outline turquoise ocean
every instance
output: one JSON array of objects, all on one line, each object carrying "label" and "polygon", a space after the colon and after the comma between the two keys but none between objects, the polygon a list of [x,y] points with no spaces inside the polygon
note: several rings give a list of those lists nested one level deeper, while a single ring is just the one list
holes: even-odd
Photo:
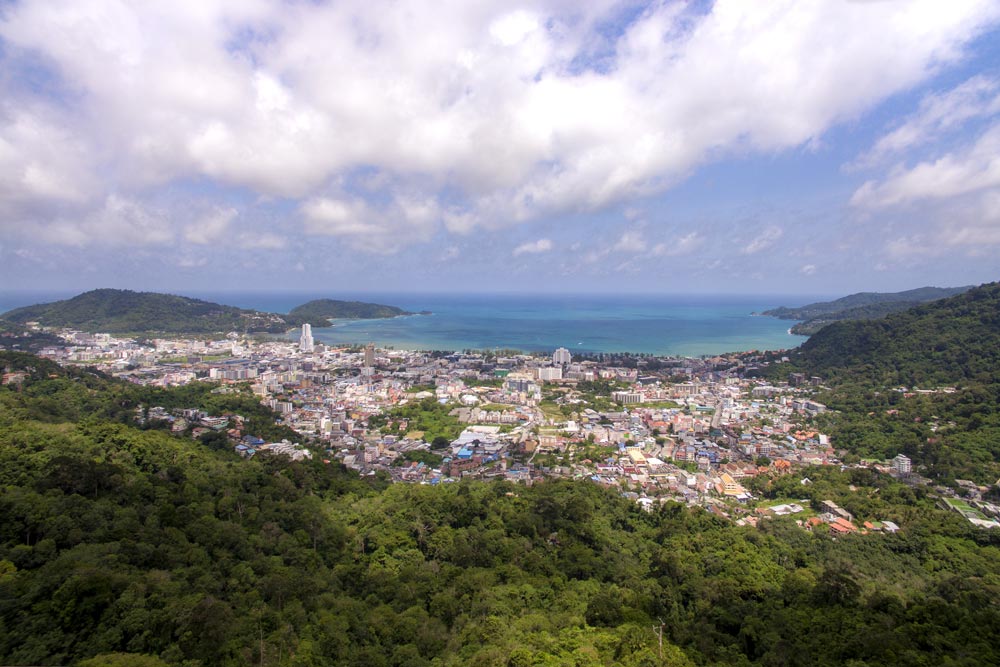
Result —
[{"label": "turquoise ocean", "polygon": [[[781,305],[796,306],[825,298],[820,296],[674,295],[603,295],[443,294],[395,293],[242,292],[215,293],[188,291],[181,294],[230,305],[286,314],[293,307],[315,298],[351,299],[394,305],[410,311],[431,311],[432,315],[416,315],[381,320],[312,322],[315,339],[332,344],[373,342],[380,347],[433,350],[504,349],[548,352],[563,346],[574,352],[629,352],[684,356],[714,355],[726,352],[785,349],[797,346],[806,338],[789,334],[790,321],[751,315]],[[20,306],[71,297],[74,293],[0,293],[0,312]]]}]

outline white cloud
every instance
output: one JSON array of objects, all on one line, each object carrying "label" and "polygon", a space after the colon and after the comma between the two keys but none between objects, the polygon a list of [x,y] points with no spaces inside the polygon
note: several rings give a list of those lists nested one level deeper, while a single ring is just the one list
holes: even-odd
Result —
[{"label": "white cloud", "polygon": [[367,216],[367,206],[363,201],[357,200],[351,201],[322,197],[306,201],[301,209],[305,218],[307,231],[315,234],[338,235],[368,233],[376,231],[375,227],[367,224],[363,221]]},{"label": "white cloud", "polygon": [[851,202],[854,206],[875,208],[907,204],[923,200],[950,198],[981,190],[1000,186],[1000,122],[989,128],[970,146],[963,150],[945,154],[931,161],[924,161],[910,168],[896,167],[884,181],[868,180],[852,196]]},{"label": "white cloud", "polygon": [[513,250],[512,255],[514,256],[518,256],[522,254],[536,254],[548,252],[552,249],[553,245],[551,239],[543,238],[532,242],[526,242],[519,245]]},{"label": "white cloud", "polygon": [[1000,243],[1000,118],[1000,79],[976,76],[949,91],[929,96],[922,101],[918,112],[892,132],[881,138],[862,162],[871,165],[886,157],[922,149],[925,154],[936,139],[974,119],[985,119],[977,133],[959,145],[954,139],[938,147],[936,153],[910,165],[900,162],[881,177],[868,180],[854,192],[851,202],[863,220],[877,214],[883,218],[900,217],[910,231],[888,242],[885,249],[888,257],[898,261],[940,256],[959,249],[973,255],[993,252]]},{"label": "white cloud", "polygon": [[230,223],[239,215],[235,208],[219,208],[212,211],[195,222],[185,227],[183,234],[186,241],[199,245],[205,245],[217,242],[226,236],[229,231]]},{"label": "white cloud", "polygon": [[817,269],[816,265],[808,264],[804,265],[800,268],[800,273],[807,276],[816,274]]},{"label": "white cloud", "polygon": [[94,176],[89,170],[87,148],[84,141],[74,135],[70,129],[61,125],[53,114],[43,109],[13,108],[9,101],[0,105],[0,214],[9,220],[16,220],[19,215],[39,204],[49,207],[85,203],[97,187]]},{"label": "white cloud", "polygon": [[741,253],[745,255],[751,255],[762,251],[770,247],[779,239],[783,236],[783,230],[777,226],[771,225],[765,229],[742,248]]},{"label": "white cloud", "polygon": [[237,241],[238,245],[242,248],[251,249],[278,250],[286,247],[287,243],[286,239],[280,236],[274,234],[268,233],[257,234],[253,233],[243,233],[238,236]]},{"label": "white cloud", "polygon": [[956,129],[972,119],[991,116],[1000,113],[1000,80],[982,75],[977,75],[948,91],[927,95],[920,103],[918,111],[893,130],[879,139],[868,153],[859,160],[856,166],[871,166],[889,157],[921,146],[936,139],[940,135]]},{"label": "white cloud", "polygon": [[[718,0],[705,9],[677,3],[651,4],[617,36],[605,29],[632,9],[627,3],[542,0],[512,11],[508,2],[444,0],[429,7],[410,4],[390,9],[359,0],[327,3],[204,0],[196,3],[109,3],[102,0],[27,0],[6,8],[0,21],[8,71],[27,67],[24,54],[50,65],[72,88],[44,99],[0,80],[0,94],[21,109],[29,98],[45,109],[38,141],[16,129],[20,120],[0,125],[0,178],[20,186],[0,189],[0,202],[18,197],[18,207],[71,194],[83,205],[114,191],[126,192],[196,179],[298,201],[307,233],[342,237],[356,247],[381,253],[430,238],[441,226],[456,232],[529,220],[550,214],[594,209],[629,197],[662,191],[709,161],[733,152],[778,151],[811,143],[833,126],[920,82],[961,55],[961,49],[1000,17],[1000,6],[990,0],[920,0],[906,3],[776,0],[764,6],[739,0]],[[388,189],[363,200],[338,194],[341,181],[365,170],[388,174]]]},{"label": "white cloud", "polygon": [[641,253],[647,250],[647,244],[642,234],[633,230],[629,230],[622,234],[622,235],[613,247],[613,251],[631,253]]},{"label": "white cloud", "polygon": [[942,249],[936,240],[927,238],[919,234],[910,236],[900,237],[892,240],[887,243],[886,248],[887,253],[890,258],[896,260],[906,260],[914,257],[927,256],[938,254]]},{"label": "white cloud", "polygon": [[671,240],[670,242],[660,243],[655,246],[652,251],[655,256],[677,256],[686,255],[694,251],[702,245],[705,240],[703,236],[696,232],[689,232],[689,233]]},{"label": "white cloud", "polygon": [[41,226],[36,230],[39,238],[51,244],[77,246],[140,246],[168,244],[174,240],[174,235],[167,217],[163,211],[148,206],[138,201],[115,195],[109,195],[101,207],[80,218],[66,219],[61,218]]},{"label": "white cloud", "polygon": [[353,247],[377,253],[390,253],[409,243],[428,240],[448,214],[433,199],[423,199],[400,195],[392,200],[375,206],[360,198],[332,197],[318,197],[305,202],[300,210],[308,233],[313,235],[342,237]]},{"label": "white cloud", "polygon": [[195,257],[184,256],[176,260],[176,265],[181,268],[200,268],[208,265],[208,258],[204,257],[195,258]]}]

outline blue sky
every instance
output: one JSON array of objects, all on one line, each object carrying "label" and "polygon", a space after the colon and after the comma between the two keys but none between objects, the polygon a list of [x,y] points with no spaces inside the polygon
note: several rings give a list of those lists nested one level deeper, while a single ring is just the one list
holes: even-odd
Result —
[{"label": "blue sky", "polygon": [[70,290],[106,286],[179,292],[303,288],[312,291],[588,291],[826,294],[982,283],[1000,278],[1000,7],[995,1],[796,1],[639,2],[544,0],[525,2],[270,2],[127,3],[108,0],[0,2],[0,289]]}]

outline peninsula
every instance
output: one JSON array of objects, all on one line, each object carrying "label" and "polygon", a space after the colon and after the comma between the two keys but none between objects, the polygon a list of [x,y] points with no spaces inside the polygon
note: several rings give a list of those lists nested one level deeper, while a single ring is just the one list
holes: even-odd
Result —
[{"label": "peninsula", "polygon": [[921,304],[963,293],[969,290],[972,286],[950,288],[924,287],[893,293],[863,292],[849,295],[832,301],[812,303],[804,306],[791,308],[783,307],[762,311],[762,315],[783,319],[801,321],[789,329],[792,334],[810,336],[834,321],[879,319],[891,313],[904,311]]},{"label": "peninsula", "polygon": [[95,289],[69,299],[15,309],[0,315],[0,319],[15,324],[35,322],[43,326],[71,328],[87,332],[128,333],[201,334],[233,331],[245,333],[281,333],[312,321],[325,321],[332,318],[375,319],[411,314],[399,308],[380,304],[324,299],[309,302],[295,308],[288,314],[273,313],[235,307],[177,295],[114,289]]}]

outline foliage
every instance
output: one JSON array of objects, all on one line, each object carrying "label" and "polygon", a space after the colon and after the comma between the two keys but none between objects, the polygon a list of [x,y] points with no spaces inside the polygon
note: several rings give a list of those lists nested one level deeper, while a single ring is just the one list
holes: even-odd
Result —
[{"label": "foliage", "polygon": [[3,319],[18,323],[37,321],[46,326],[67,327],[92,332],[123,333],[158,332],[167,333],[205,333],[239,331],[283,332],[291,326],[279,315],[238,308],[181,296],[112,289],[97,289],[79,295],[70,299],[15,309],[3,314]]},{"label": "foliage", "polygon": [[425,450],[411,450],[400,455],[393,464],[399,466],[406,465],[412,462],[422,463],[433,468],[439,467],[443,461],[444,457]]},{"label": "foliage", "polygon": [[791,354],[789,363],[774,364],[765,371],[773,379],[781,379],[796,371],[823,377],[830,389],[816,398],[835,411],[820,418],[819,425],[855,457],[889,458],[903,452],[932,477],[945,481],[961,476],[989,484],[1000,476],[1000,416],[996,407],[1000,404],[1000,283],[991,283],[875,321],[836,322],[824,328]]},{"label": "foliage", "polygon": [[[759,482],[757,492],[767,499],[833,500],[858,517],[891,519],[904,528],[899,534],[831,536],[804,531],[790,519],[763,520],[759,528],[738,527],[701,509],[670,503],[649,514],[617,492],[588,482],[550,481],[527,487],[499,482],[388,486],[331,464],[261,456],[245,461],[192,440],[129,425],[138,403],[190,407],[192,402],[253,413],[245,395],[214,395],[202,385],[164,391],[135,388],[84,369],[65,369],[28,355],[4,354],[3,366],[28,373],[22,387],[0,388],[0,664],[52,664],[289,665],[782,665],[980,665],[1000,662],[994,638],[1000,634],[1000,534],[976,530],[956,514],[939,510],[927,492],[866,470],[810,469],[808,487],[791,475]],[[857,450],[923,452],[928,436],[993,429],[998,396],[980,378],[990,351],[969,345],[966,362],[962,392],[913,396],[874,387],[858,369],[838,369],[828,403],[840,402],[843,436]],[[444,434],[461,428],[447,406],[428,399],[376,418]],[[894,373],[918,373],[913,364],[900,364]],[[879,401],[889,406],[868,416],[865,409]],[[663,659],[653,627],[663,631]],[[811,363],[805,349],[797,367]],[[981,446],[968,441],[969,457]]]},{"label": "foliage", "polygon": [[957,295],[969,290],[972,286],[952,288],[923,287],[895,293],[886,293],[864,292],[850,295],[828,302],[818,302],[795,308],[781,307],[765,311],[761,315],[785,319],[806,321],[822,317],[828,317],[832,319],[854,319],[848,316],[839,317],[843,314],[855,309],[883,306],[889,304],[906,304],[904,307]]},{"label": "foliage", "polygon": [[327,299],[320,299],[307,302],[292,309],[288,314],[288,320],[297,326],[307,322],[324,323],[331,319],[370,319],[387,318],[414,314],[397,307],[365,302]]},{"label": "foliage", "polygon": [[991,283],[970,290],[960,295],[927,304],[877,320],[833,323],[806,341],[792,357],[792,364],[782,365],[791,370],[800,367],[814,374],[838,380],[866,381],[877,386],[931,386],[976,383],[986,384],[1000,382],[1000,283]]},{"label": "foliage", "polygon": [[462,380],[467,387],[480,387],[499,388],[503,385],[503,381],[501,378],[481,379],[474,377],[463,377]]},{"label": "foliage", "polygon": [[4,321],[0,326],[0,334],[24,322],[37,321],[46,326],[65,327],[93,332],[194,334],[236,331],[249,333],[254,332],[281,333],[307,322],[322,323],[331,318],[382,318],[413,314],[393,306],[353,301],[340,301],[329,299],[314,300],[296,307],[287,316],[228,306],[182,296],[112,289],[96,289],[69,299],[15,309],[3,314]]},{"label": "foliage", "polygon": [[790,328],[790,333],[798,335],[812,335],[831,322],[845,320],[861,320],[882,318],[891,313],[904,311],[919,305],[920,301],[883,302],[854,307],[810,318],[803,322],[797,323]]},{"label": "foliage", "polygon": [[[368,421],[369,428],[381,428],[383,432],[404,435],[408,432],[419,431],[423,433],[423,441],[432,442],[438,438],[444,438],[449,442],[457,438],[465,427],[457,417],[450,414],[455,407],[440,403],[433,396],[418,401],[414,401],[395,408],[383,414],[370,417]],[[405,419],[406,425],[404,430],[402,423]],[[392,422],[393,428],[387,427]]]}]

